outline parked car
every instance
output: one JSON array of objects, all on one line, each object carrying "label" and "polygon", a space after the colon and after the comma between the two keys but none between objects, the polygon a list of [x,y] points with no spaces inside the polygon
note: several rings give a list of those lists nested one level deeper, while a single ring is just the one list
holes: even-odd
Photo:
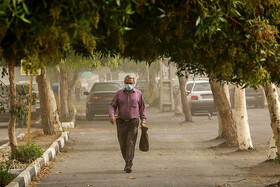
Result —
[{"label": "parked car", "polygon": [[[31,119],[37,119],[40,115],[40,105],[39,94],[38,85],[37,83],[33,83],[32,86],[32,96],[35,100],[36,101],[32,103],[31,112]],[[29,82],[25,81],[19,81],[16,85],[17,92],[18,91],[24,89],[25,93],[28,94],[29,94]]]},{"label": "parked car", "polygon": [[196,113],[208,113],[212,115],[213,113],[217,111],[216,108],[214,101],[213,96],[211,89],[210,84],[208,79],[196,79],[193,81],[188,81],[186,86],[187,96],[190,106],[192,115],[194,115]]},{"label": "parked car", "polygon": [[147,88],[147,81],[145,80],[138,80],[136,83],[135,88],[139,90],[144,94],[146,92]]},{"label": "parked car", "polygon": [[[38,118],[40,114],[40,107],[39,94],[38,87],[37,83],[33,83],[35,84],[32,84],[32,94],[35,99],[31,106],[31,119],[33,120]],[[3,88],[3,93],[1,93],[2,98],[1,96],[0,103],[4,104],[5,112],[3,110],[0,114],[0,119],[3,120],[8,120],[9,118],[9,85],[6,85],[4,89]],[[21,81],[16,83],[16,87],[17,95],[28,95],[29,93],[29,83],[28,83],[25,81]],[[24,102],[25,101],[21,100],[22,104],[24,104]]]},{"label": "parked car", "polygon": [[[245,88],[246,104],[248,106],[252,106],[252,105],[256,108],[264,108],[265,106],[265,96],[264,92],[263,87],[260,86],[258,89],[256,89],[249,87]],[[229,88],[231,104],[232,108],[234,108],[234,92],[235,88],[234,86],[230,86]]]},{"label": "parked car", "polygon": [[94,116],[99,114],[108,115],[108,109],[111,102],[114,96],[117,91],[124,88],[124,84],[120,81],[115,81],[117,82],[96,82],[92,87],[90,91],[91,92],[84,92],[84,95],[87,95],[86,104],[86,116],[87,120],[93,120]]}]

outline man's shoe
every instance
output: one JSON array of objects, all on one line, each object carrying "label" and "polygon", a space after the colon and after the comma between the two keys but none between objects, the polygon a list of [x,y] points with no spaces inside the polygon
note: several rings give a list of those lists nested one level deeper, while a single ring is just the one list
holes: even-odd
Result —
[{"label": "man's shoe", "polygon": [[125,173],[131,173],[132,169],[131,170],[133,163],[131,162],[126,162],[126,164],[124,170],[125,171],[127,172]]},{"label": "man's shoe", "polygon": [[127,167],[125,171],[127,172],[125,173],[131,173],[132,171],[132,169],[128,167],[128,169]]},{"label": "man's shoe", "polygon": [[124,169],[125,172],[128,167],[128,163],[126,162]]}]

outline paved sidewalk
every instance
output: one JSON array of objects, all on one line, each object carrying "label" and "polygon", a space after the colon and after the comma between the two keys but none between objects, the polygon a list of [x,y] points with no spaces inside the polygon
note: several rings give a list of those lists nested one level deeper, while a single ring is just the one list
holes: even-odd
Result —
[{"label": "paved sidewalk", "polygon": [[273,178],[250,177],[246,168],[262,162],[267,158],[265,153],[266,143],[270,135],[269,122],[267,128],[264,124],[252,125],[252,132],[257,133],[261,132],[263,137],[253,134],[259,139],[255,140],[258,151],[248,152],[235,152],[236,148],[227,148],[214,150],[208,147],[218,145],[223,140],[210,140],[216,137],[217,131],[217,117],[215,116],[212,120],[208,120],[207,116],[196,116],[194,119],[197,123],[181,123],[184,117],[174,117],[172,113],[159,113],[150,109],[148,111],[148,121],[150,141],[150,151],[146,153],[139,151],[139,136],[138,139],[132,174],[126,174],[123,170],[124,162],[121,156],[117,139],[115,126],[110,124],[107,117],[101,117],[95,121],[89,122],[85,120],[78,121],[78,126],[70,132],[71,141],[66,146],[67,153],[63,153],[58,156],[53,163],[52,173],[34,184],[34,186],[45,187],[53,186],[57,187],[84,186],[108,187],[115,186],[154,186],[158,187],[165,186],[211,186],[229,184],[232,186],[263,186],[278,181],[277,177]]}]

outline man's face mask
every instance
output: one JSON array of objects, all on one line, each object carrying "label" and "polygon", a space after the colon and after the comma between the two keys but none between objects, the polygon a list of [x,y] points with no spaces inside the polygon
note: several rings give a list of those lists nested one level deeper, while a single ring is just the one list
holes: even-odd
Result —
[{"label": "man's face mask", "polygon": [[127,91],[131,91],[133,89],[133,85],[131,84],[127,84],[126,83],[125,88]]}]

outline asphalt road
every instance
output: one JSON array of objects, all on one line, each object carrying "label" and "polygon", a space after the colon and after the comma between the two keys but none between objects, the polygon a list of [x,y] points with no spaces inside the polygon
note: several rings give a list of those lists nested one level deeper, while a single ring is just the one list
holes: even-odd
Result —
[{"label": "asphalt road", "polygon": [[127,174],[123,171],[124,163],[120,152],[116,134],[116,128],[107,121],[109,117],[99,117],[94,121],[89,122],[82,118],[78,122],[76,128],[70,131],[71,139],[64,150],[68,153],[63,153],[58,156],[52,164],[51,174],[34,183],[34,186],[38,186],[42,187],[47,186],[68,186],[146,186],[211,186],[229,184],[232,186],[262,186],[278,181],[278,177],[259,177],[251,176],[247,169],[257,165],[266,160],[266,150],[268,147],[268,140],[271,134],[268,112],[267,108],[263,109],[248,109],[249,120],[253,142],[256,150],[251,152],[242,152],[236,151],[238,147],[230,148],[214,148],[223,141],[220,139],[214,139],[217,135],[218,126],[217,124],[217,115],[210,121],[207,116],[194,116],[194,123],[182,123],[183,117],[177,117],[170,113],[160,113],[156,110],[152,109],[148,109],[148,121],[150,141],[150,151],[146,153],[139,151],[137,141],[137,146],[132,173]]},{"label": "asphalt road", "polygon": [[[6,143],[7,141],[8,143],[8,122],[0,122],[0,146]],[[27,129],[21,128],[17,128],[16,131],[16,135],[18,136],[20,134],[27,131],[25,130]]]}]

